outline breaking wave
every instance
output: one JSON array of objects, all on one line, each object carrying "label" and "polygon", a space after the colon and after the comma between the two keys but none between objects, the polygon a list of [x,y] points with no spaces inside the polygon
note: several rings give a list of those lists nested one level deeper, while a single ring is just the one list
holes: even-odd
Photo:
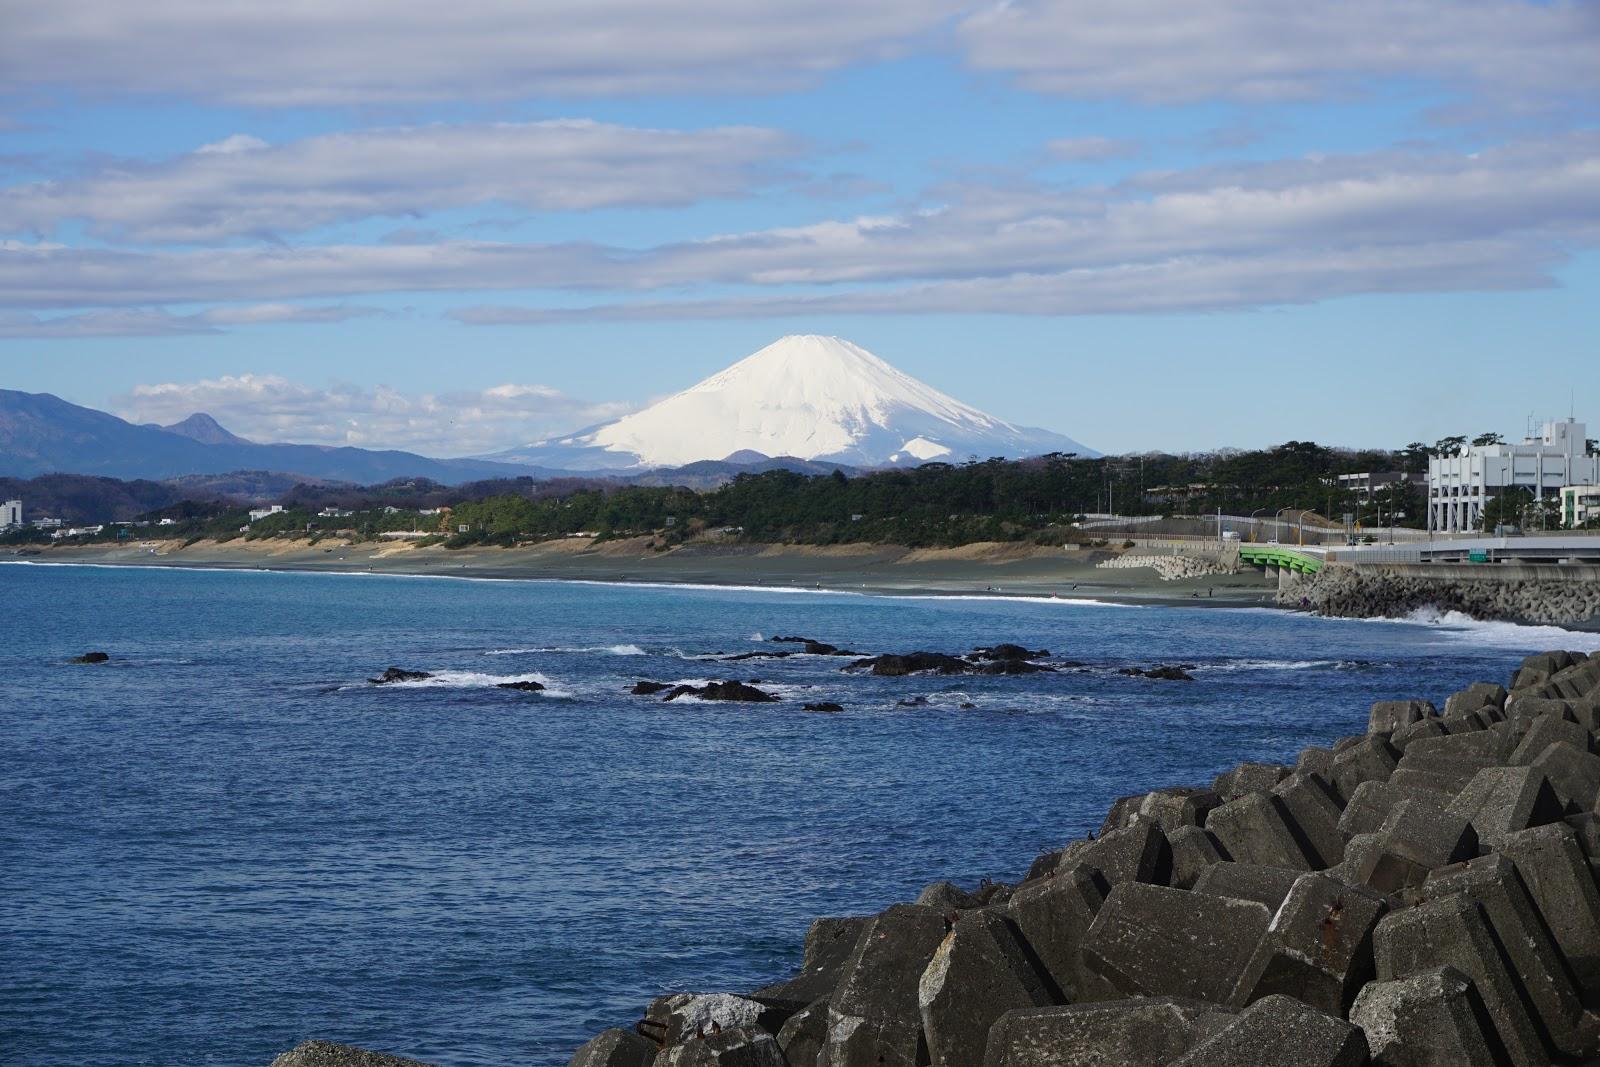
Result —
[{"label": "breaking wave", "polygon": [[344,688],[373,689],[468,689],[491,688],[510,683],[523,682],[537,682],[545,687],[540,696],[560,698],[569,698],[575,695],[541,673],[536,672],[502,675],[471,671],[445,670],[433,673],[429,678],[387,683],[380,687],[365,683]]}]

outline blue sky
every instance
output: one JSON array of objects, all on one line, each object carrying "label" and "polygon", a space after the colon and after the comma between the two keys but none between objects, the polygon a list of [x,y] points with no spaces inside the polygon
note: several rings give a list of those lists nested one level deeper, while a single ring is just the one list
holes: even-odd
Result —
[{"label": "blue sky", "polygon": [[1261,446],[1292,438],[1390,447],[1458,432],[1521,432],[1529,415],[1577,413],[1600,426],[1600,129],[1600,4],[1510,0],[1357,0],[1329,6],[1258,0],[772,2],[611,0],[299,3],[81,0],[45,5],[0,0],[0,386],[48,392],[143,421],[171,421],[203,408],[245,436],[471,455],[606,419],[687,385],[788,332],[844,335],[948,393],[1011,421],[1055,429],[1107,451]]}]

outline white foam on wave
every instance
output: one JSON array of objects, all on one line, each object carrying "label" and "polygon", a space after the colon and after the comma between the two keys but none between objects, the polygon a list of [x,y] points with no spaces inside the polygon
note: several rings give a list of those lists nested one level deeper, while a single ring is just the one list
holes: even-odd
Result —
[{"label": "white foam on wave", "polygon": [[[446,670],[433,673],[427,678],[385,683],[381,688],[388,689],[458,689],[491,688],[504,684],[520,682],[536,682],[546,687],[539,696],[555,698],[569,698],[575,695],[541,673],[537,672],[503,675],[472,671]],[[345,688],[380,688],[367,684]]]},{"label": "white foam on wave", "polygon": [[1152,606],[1127,602],[1098,600],[1093,598],[1068,597],[1036,594],[1018,595],[999,593],[973,593],[959,594],[917,593],[913,594],[882,594],[888,599],[899,599],[939,601],[978,601],[1012,603],[1034,603],[1076,607],[1096,607],[1137,609]]},{"label": "white foam on wave", "polygon": [[1222,663],[1197,665],[1195,669],[1200,671],[1215,672],[1265,671],[1276,670],[1291,671],[1324,669],[1329,670],[1356,670],[1366,665],[1362,661],[1342,659],[1278,660],[1266,659],[1245,659]]},{"label": "white foam on wave", "polygon": [[558,646],[530,648],[509,648],[488,650],[483,654],[491,656],[549,654],[602,654],[620,656],[643,656],[651,654],[636,644],[616,644],[618,645],[576,647]]},{"label": "white foam on wave", "polygon": [[1534,652],[1556,649],[1591,652],[1600,651],[1600,633],[1573,630],[1551,625],[1529,625],[1510,622],[1477,620],[1461,612],[1420,609],[1401,618],[1377,620],[1425,626],[1460,642],[1506,649],[1523,649]]}]

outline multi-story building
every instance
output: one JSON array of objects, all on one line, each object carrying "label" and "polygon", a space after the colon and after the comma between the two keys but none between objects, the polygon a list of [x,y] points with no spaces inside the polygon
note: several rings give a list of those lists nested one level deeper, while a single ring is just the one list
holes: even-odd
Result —
[{"label": "multi-story building", "polygon": [[0,507],[0,530],[10,529],[23,526],[22,503],[21,499],[12,499],[4,502]]},{"label": "multi-story building", "polygon": [[1341,489],[1352,492],[1361,503],[1369,503],[1387,492],[1391,486],[1406,487],[1412,485],[1420,485],[1426,481],[1426,476],[1419,473],[1389,471],[1342,474],[1335,476],[1335,483]]},{"label": "multi-story building", "polygon": [[1539,436],[1526,438],[1522,443],[1464,446],[1458,454],[1430,458],[1428,474],[1428,530],[1444,532],[1475,531],[1481,527],[1484,510],[1495,497],[1512,488],[1526,489],[1536,501],[1555,500],[1564,486],[1600,483],[1600,456],[1588,449],[1585,424],[1569,419],[1544,423]]},{"label": "multi-story building", "polygon": [[1562,524],[1565,528],[1574,529],[1581,528],[1592,522],[1600,522],[1600,485],[1574,485],[1561,488],[1561,502]]}]

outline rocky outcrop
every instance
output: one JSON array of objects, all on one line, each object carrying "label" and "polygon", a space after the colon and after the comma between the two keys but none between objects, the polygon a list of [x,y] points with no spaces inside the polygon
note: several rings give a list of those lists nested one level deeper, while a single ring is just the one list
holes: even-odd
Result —
[{"label": "rocky outcrop", "polygon": [[1180,681],[1194,682],[1194,677],[1187,672],[1193,667],[1192,665],[1163,665],[1146,669],[1136,668],[1123,668],[1118,671],[1119,674],[1135,677],[1144,677],[1157,680]]},{"label": "rocky outcrop", "polygon": [[385,670],[381,676],[368,679],[369,683],[375,685],[382,685],[400,682],[425,680],[434,677],[430,672],[409,670],[391,666]]},{"label": "rocky outcrop", "polygon": [[110,658],[108,653],[101,651],[90,651],[75,657],[70,661],[75,664],[98,664],[107,662]]},{"label": "rocky outcrop", "polygon": [[915,674],[963,675],[1011,675],[1054,672],[1055,667],[1032,661],[1049,656],[1046,650],[1031,651],[1013,643],[982,647],[964,656],[922,651],[900,654],[887,654],[859,659],[841,669],[848,671],[865,671],[878,677],[900,677]]},{"label": "rocky outcrop", "polygon": [[803,654],[820,656],[860,657],[861,653],[837,647],[831,644],[800,636],[779,636],[771,639],[774,643],[782,643],[801,644]]},{"label": "rocky outcrop", "polygon": [[527,692],[542,692],[547,688],[537,681],[527,680],[520,680],[511,682],[497,683],[496,688],[500,689]]},{"label": "rocky outcrop", "polygon": [[1276,596],[1279,604],[1330,616],[1356,618],[1399,618],[1421,611],[1457,612],[1478,620],[1502,620],[1550,625],[1582,624],[1600,617],[1600,582],[1563,577],[1498,579],[1492,572],[1463,573],[1459,578],[1407,574],[1374,568],[1361,568],[1331,564],[1312,575],[1287,578]]},{"label": "rocky outcrop", "polygon": [[753,686],[734,680],[711,682],[704,686],[678,685],[669,690],[663,700],[672,701],[685,697],[694,697],[702,700],[765,703],[778,702],[779,698]]}]

